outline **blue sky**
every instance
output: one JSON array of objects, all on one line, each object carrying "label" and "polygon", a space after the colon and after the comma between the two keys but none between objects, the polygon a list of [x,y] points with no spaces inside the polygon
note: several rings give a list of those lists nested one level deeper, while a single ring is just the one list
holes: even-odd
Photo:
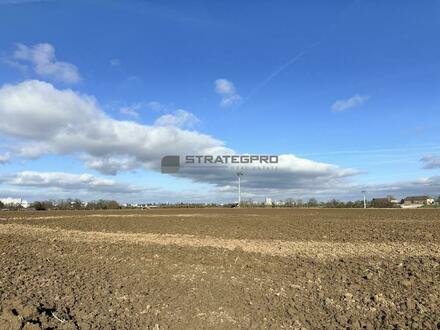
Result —
[{"label": "blue sky", "polygon": [[[245,197],[258,199],[268,195],[278,198],[357,198],[360,189],[368,189],[373,195],[425,193],[440,195],[439,162],[440,46],[438,41],[440,2],[382,1],[226,1],[218,2],[186,1],[40,1],[0,0],[0,111],[5,119],[0,127],[0,195],[32,199],[77,196],[87,199],[113,197],[121,201],[162,200],[222,201],[234,199],[234,173],[171,176],[161,174],[154,162],[164,150],[178,154],[205,152],[212,146],[226,148],[222,152],[286,155],[281,171],[248,176],[249,188],[243,187]],[[107,124],[114,128],[114,135],[98,134],[99,146],[93,143],[90,131],[101,132]],[[195,135],[179,145],[169,136],[188,136],[187,131]],[[71,103],[63,104],[68,88],[73,92]],[[88,112],[89,103],[78,100],[93,100],[95,111]],[[35,115],[45,120],[22,123]],[[144,145],[141,131],[153,141]],[[86,119],[81,122],[75,120],[75,113]],[[125,121],[138,124],[126,128]],[[35,102],[40,96],[48,103]],[[76,134],[65,135],[70,128]]]}]

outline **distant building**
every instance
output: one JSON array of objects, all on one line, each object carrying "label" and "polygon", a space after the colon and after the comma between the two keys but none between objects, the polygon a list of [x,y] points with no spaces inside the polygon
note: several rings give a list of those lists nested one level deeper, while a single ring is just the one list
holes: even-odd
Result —
[{"label": "distant building", "polygon": [[265,203],[264,201],[265,206],[272,206],[273,204],[272,198],[266,197],[265,199]]},{"label": "distant building", "polygon": [[136,203],[132,204],[128,203],[125,203],[121,205],[125,208],[132,208],[147,209],[155,207],[157,207],[157,206],[144,203]]},{"label": "distant building", "polygon": [[415,207],[419,207],[427,205],[434,205],[436,201],[432,198],[428,196],[411,196],[404,199],[403,200],[402,207],[406,207],[408,208]]}]

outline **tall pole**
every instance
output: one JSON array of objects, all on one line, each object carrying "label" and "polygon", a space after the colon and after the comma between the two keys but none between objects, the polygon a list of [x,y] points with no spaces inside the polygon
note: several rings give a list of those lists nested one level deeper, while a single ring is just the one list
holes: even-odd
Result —
[{"label": "tall pole", "polygon": [[238,205],[240,208],[241,204],[241,179],[239,174],[238,179]]},{"label": "tall pole", "polygon": [[362,191],[363,195],[363,199],[364,209],[368,208],[367,207],[366,202],[366,191],[364,190]]},{"label": "tall pole", "polygon": [[238,207],[242,206],[241,205],[241,177],[243,174],[242,172],[238,172],[237,174],[238,178]]}]

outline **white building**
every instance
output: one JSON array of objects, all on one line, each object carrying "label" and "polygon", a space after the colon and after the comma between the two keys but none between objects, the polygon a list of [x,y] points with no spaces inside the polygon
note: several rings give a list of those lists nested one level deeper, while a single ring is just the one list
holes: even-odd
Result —
[{"label": "white building", "polygon": [[6,206],[12,206],[17,207],[15,206],[20,206],[24,208],[28,208],[30,205],[31,204],[27,201],[22,199],[16,198],[7,197],[7,198],[0,199],[0,202]]},{"label": "white building", "polygon": [[266,197],[265,200],[264,204],[267,206],[272,206],[273,204],[272,198]]},{"label": "white building", "polygon": [[421,207],[427,205],[434,205],[436,201],[432,198],[428,196],[410,196],[412,197],[407,197],[403,200],[403,204],[400,206],[403,208],[416,208]]}]

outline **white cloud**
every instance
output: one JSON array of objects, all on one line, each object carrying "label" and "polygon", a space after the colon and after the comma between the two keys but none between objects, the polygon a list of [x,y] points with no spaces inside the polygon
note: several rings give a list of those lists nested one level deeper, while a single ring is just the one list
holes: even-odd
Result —
[{"label": "white cloud", "polygon": [[182,177],[190,178],[194,181],[202,183],[210,183],[219,187],[231,186],[234,191],[236,188],[236,172],[239,170],[245,174],[242,178],[243,187],[246,187],[247,193],[252,193],[258,195],[270,194],[269,188],[279,192],[304,190],[313,191],[319,189],[332,188],[345,184],[346,178],[359,174],[359,171],[352,169],[346,169],[330,164],[323,163],[297,157],[291,154],[279,155],[279,163],[268,168],[261,165],[241,165],[239,169],[234,166],[230,165],[213,168],[211,167],[182,167],[176,175]]},{"label": "white cloud", "polygon": [[334,103],[331,108],[333,112],[342,112],[347,110],[353,108],[360,106],[364,103],[369,99],[369,96],[362,96],[358,94],[357,94],[352,97],[348,99],[343,100],[339,100]]},{"label": "white cloud", "polygon": [[42,43],[31,46],[27,46],[19,43],[16,47],[8,62],[21,67],[27,67],[27,63],[31,65],[34,72],[39,76],[70,84],[78,83],[81,79],[79,72],[76,66],[70,63],[57,61],[54,47],[48,43]]},{"label": "white cloud", "polygon": [[114,67],[120,66],[121,64],[120,60],[118,58],[114,58],[110,60],[110,65]]},{"label": "white cloud", "polygon": [[154,101],[150,101],[148,104],[149,107],[154,111],[159,111],[163,110],[163,106],[160,102]]},{"label": "white cloud", "polygon": [[10,160],[10,154],[8,153],[4,153],[6,154],[0,154],[0,164],[4,164],[9,162]]},{"label": "white cloud", "polygon": [[426,155],[419,160],[424,163],[423,169],[440,169],[440,158],[439,156],[431,155]]},{"label": "white cloud", "polygon": [[[128,171],[142,168],[156,171],[160,170],[160,159],[166,155],[203,155],[234,154],[233,150],[226,147],[223,142],[208,135],[178,127],[195,121],[193,115],[182,110],[170,115],[160,117],[154,125],[145,125],[134,122],[113,119],[103,112],[93,97],[79,94],[69,89],[60,90],[48,83],[37,81],[27,81],[16,85],[4,85],[0,90],[0,134],[16,141],[16,147],[12,151],[21,156],[35,158],[45,154],[74,155],[85,161],[86,166],[105,174],[116,174],[120,171]],[[294,189],[301,190],[331,189],[344,183],[347,178],[357,174],[356,170],[340,168],[334,165],[316,162],[291,155],[282,155],[277,169],[270,172],[251,169],[244,174],[243,182],[247,184],[248,193],[267,193],[269,188],[287,191]],[[236,176],[236,169],[230,166],[225,168],[208,168],[184,169],[176,175],[197,182],[212,184],[216,187],[235,186]]]},{"label": "white cloud", "polygon": [[157,101],[151,101],[146,103],[146,107],[156,112],[166,112],[170,111],[173,107],[172,105],[169,105],[161,103]]},{"label": "white cloud", "polygon": [[167,114],[160,117],[155,121],[155,126],[169,126],[182,127],[186,127],[190,128],[195,126],[199,121],[197,117],[191,113],[181,109],[177,109],[173,114]]},{"label": "white cloud", "polygon": [[126,115],[136,118],[140,117],[139,116],[139,113],[137,112],[137,108],[132,106],[125,106],[121,108],[120,109],[120,113]]},{"label": "white cloud", "polygon": [[221,102],[221,106],[226,107],[232,106],[233,105],[239,102],[241,99],[240,95],[236,92],[236,88],[232,82],[226,79],[217,79],[215,82],[215,92],[219,94],[222,98]]},{"label": "white cloud", "polygon": [[4,174],[0,176],[0,183],[6,184],[12,186],[28,187],[51,188],[55,188],[65,190],[89,190],[98,192],[131,193],[141,192],[142,188],[135,187],[124,183],[120,183],[110,179],[96,177],[90,174],[76,174],[60,172],[45,172],[26,171],[10,174]]},{"label": "white cloud", "polygon": [[[136,118],[139,117],[139,112],[147,110],[151,110],[155,112],[171,112],[173,107],[170,105],[166,105],[156,101],[152,101],[148,102],[144,101],[139,101],[141,102],[137,102],[127,105],[125,105],[119,109],[119,112],[123,114],[131,116]],[[179,111],[181,110],[176,110]]]},{"label": "white cloud", "polygon": [[143,125],[130,121],[122,121],[111,118],[100,109],[93,97],[76,93],[69,89],[61,90],[57,89],[51,84],[39,81],[28,81],[15,85],[4,85],[0,90],[0,133],[19,140],[17,151],[20,155],[34,158],[44,154],[81,154],[90,158],[108,159],[112,157],[133,157],[133,164],[140,165],[145,168],[158,168],[162,156],[169,154],[178,154],[182,152],[195,153],[210,153],[213,149],[226,152],[230,149],[225,148],[223,142],[207,135],[196,132],[184,130],[173,126],[153,126]]},{"label": "white cloud", "polygon": [[140,117],[139,116],[139,112],[148,108],[148,103],[144,102],[137,102],[133,103],[130,103],[132,104],[122,106],[119,110],[120,113],[126,115],[136,118]]},{"label": "white cloud", "polygon": [[83,156],[83,158],[87,167],[98,171],[101,173],[108,175],[116,175],[120,171],[129,171],[138,168],[142,167],[142,163],[134,157],[130,156],[119,156],[115,157],[111,156],[97,157],[87,156]]},{"label": "white cloud", "polygon": [[100,119],[104,119],[105,115],[99,110],[93,97],[79,95],[69,89],[63,91],[57,90],[52,84],[34,80],[24,82],[17,85],[5,85],[0,88],[0,112],[2,120],[0,122],[0,132],[10,136],[42,142],[60,135],[61,134],[74,134],[73,129],[80,127],[87,127],[88,121],[93,120],[92,124]]}]

